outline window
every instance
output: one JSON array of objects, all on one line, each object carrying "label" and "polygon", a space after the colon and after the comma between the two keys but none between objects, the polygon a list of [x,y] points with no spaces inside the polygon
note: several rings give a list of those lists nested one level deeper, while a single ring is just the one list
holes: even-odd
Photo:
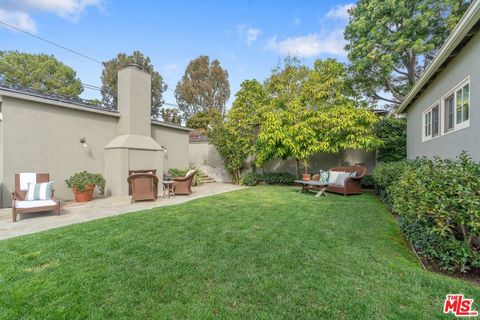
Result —
[{"label": "window", "polygon": [[427,109],[424,113],[423,125],[424,129],[423,139],[424,141],[439,136],[439,126],[440,122],[439,115],[440,115],[439,110],[439,104],[437,103],[431,107]]},{"label": "window", "polygon": [[470,89],[469,78],[467,78],[444,97],[443,100],[442,114],[443,118],[443,133],[446,134],[469,126],[470,110]]}]

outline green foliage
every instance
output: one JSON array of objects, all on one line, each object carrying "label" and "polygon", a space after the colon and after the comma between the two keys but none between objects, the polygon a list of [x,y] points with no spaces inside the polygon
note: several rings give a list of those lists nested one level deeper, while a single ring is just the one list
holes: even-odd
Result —
[{"label": "green foliage", "polygon": [[392,201],[390,193],[390,187],[394,186],[401,180],[403,175],[407,172],[416,168],[420,164],[415,161],[397,161],[399,162],[380,163],[376,166],[373,172],[372,176],[375,186],[380,197],[384,202],[388,208],[392,209]]},{"label": "green foliage", "polygon": [[197,112],[204,111],[204,112],[214,109],[224,115],[226,102],[230,96],[230,88],[228,80],[228,72],[220,66],[220,62],[216,59],[210,62],[209,56],[201,56],[191,61],[190,61],[181,80],[177,85],[175,91],[175,95],[179,108],[185,115],[187,119]]},{"label": "green foliage", "polygon": [[225,122],[218,121],[209,132],[209,140],[217,149],[224,161],[224,165],[226,169],[231,175],[234,182],[239,182],[241,170],[245,167],[248,157],[254,154],[260,120],[261,111],[264,106],[268,104],[268,96],[263,86],[257,80],[247,80],[242,82],[240,90],[236,93],[236,97],[231,109],[228,113]]},{"label": "green foliage", "polygon": [[118,71],[132,64],[136,64],[142,67],[143,70],[151,75],[151,88],[152,92],[151,97],[151,114],[153,118],[157,118],[160,113],[160,107],[164,104],[163,94],[167,88],[167,84],[164,83],[162,77],[154,68],[149,57],[145,57],[140,51],[134,51],[132,55],[127,55],[124,53],[120,53],[113,59],[103,62],[102,81],[102,87],[101,91],[103,104],[113,109],[117,108]]},{"label": "green foliage", "polygon": [[176,108],[161,108],[159,112],[161,117],[164,122],[174,124],[180,125],[181,123],[181,116],[179,110]]},{"label": "green foliage", "polygon": [[201,177],[204,173],[202,171],[196,168],[191,168],[182,169],[174,168],[170,168],[169,170],[168,168],[168,173],[173,177],[184,177],[187,173],[190,170],[195,169],[198,171],[197,172],[193,179],[192,185],[195,186],[199,186],[203,185],[203,182]]},{"label": "green foliage", "polygon": [[69,188],[74,188],[78,191],[81,192],[85,191],[86,187],[91,186],[96,186],[99,190],[100,194],[104,194],[105,186],[106,182],[103,176],[100,174],[91,173],[86,171],[76,173],[66,180],[65,181]]},{"label": "green foliage", "polygon": [[264,174],[260,176],[261,181],[267,184],[284,185],[292,185],[296,177],[291,174],[287,172],[270,172]]},{"label": "green foliage", "polygon": [[361,183],[361,188],[366,189],[374,189],[375,187],[375,183],[372,175],[366,175],[362,178]]},{"label": "green foliage", "polygon": [[[368,97],[374,100],[382,99],[396,105],[401,102],[403,98],[425,69],[470,4],[472,0],[399,0],[395,1],[375,0],[360,0],[350,12],[350,21],[345,30],[345,37],[348,42],[346,47],[353,77],[352,82],[358,90]],[[387,91],[393,98],[382,97],[377,93]]]},{"label": "green foliage", "polygon": [[258,184],[262,181],[261,178],[261,174],[251,172],[246,174],[241,178],[240,183],[243,185],[250,186],[254,186]]},{"label": "green foliage", "polygon": [[378,191],[387,206],[400,216],[400,226],[414,246],[419,250],[421,256],[437,265],[444,270],[465,272],[471,269],[480,268],[480,254],[475,247],[474,241],[480,236],[480,165],[474,161],[463,151],[456,161],[436,159],[432,161],[428,160],[414,161],[404,161],[379,164],[374,171],[373,176]]},{"label": "green foliage", "polygon": [[77,97],[83,92],[83,86],[75,71],[58,60],[52,55],[23,53],[16,51],[0,51],[0,75],[6,83],[20,85],[32,88],[42,92]]},{"label": "green foliage", "polygon": [[216,123],[220,122],[222,118],[221,113],[216,109],[211,109],[207,111],[201,111],[194,114],[187,119],[186,124],[188,128],[208,130],[210,125],[212,127]]},{"label": "green foliage", "polygon": [[251,172],[244,175],[241,179],[241,184],[245,185],[252,186],[256,185],[262,182],[267,184],[274,185],[292,185],[296,177],[291,174],[287,172],[272,172],[261,174]]},{"label": "green foliage", "polygon": [[359,149],[374,150],[380,143],[372,131],[378,120],[370,110],[359,105],[347,81],[347,75],[345,65],[332,59],[316,61],[312,70],[294,61],[286,60],[284,67],[275,69],[265,85],[272,98],[261,114],[262,120],[256,148],[257,152],[256,164],[261,167],[268,159],[293,157],[298,160],[305,159],[318,152],[339,153],[346,149]]},{"label": "green foliage", "polygon": [[377,148],[378,156],[377,160],[380,162],[389,162],[400,161],[406,159],[406,127],[407,123],[405,118],[385,117],[379,123],[376,130],[377,137],[382,141],[382,145]]},{"label": "green foliage", "polygon": [[433,227],[433,223],[422,220],[409,216],[400,216],[399,223],[401,230],[423,258],[439,266],[440,269],[449,272],[465,272],[472,268],[480,268],[480,254],[472,249],[462,241],[458,240],[452,235],[443,236],[437,233],[431,231]]}]

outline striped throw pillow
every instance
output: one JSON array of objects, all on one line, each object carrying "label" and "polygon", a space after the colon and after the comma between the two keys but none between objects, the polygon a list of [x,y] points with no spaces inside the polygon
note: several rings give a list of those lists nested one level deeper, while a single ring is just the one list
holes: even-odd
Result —
[{"label": "striped throw pillow", "polygon": [[25,199],[26,201],[45,200],[50,200],[51,198],[52,189],[53,185],[53,182],[48,182],[44,183],[29,183],[28,186],[27,193]]}]

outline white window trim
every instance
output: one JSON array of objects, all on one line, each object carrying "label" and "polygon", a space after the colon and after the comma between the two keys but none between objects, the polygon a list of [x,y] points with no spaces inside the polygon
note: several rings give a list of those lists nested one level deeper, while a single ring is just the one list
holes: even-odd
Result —
[{"label": "white window trim", "polygon": [[[441,116],[441,135],[447,135],[452,133],[470,127],[471,111],[472,111],[471,104],[471,92],[470,76],[468,76],[453,88],[443,95],[441,101],[441,108],[440,112]],[[459,124],[456,123],[456,117],[457,111],[456,113],[457,105],[456,92],[461,88],[467,84],[469,84],[469,119]],[[454,111],[453,128],[450,132],[445,132],[445,99],[449,97],[452,93],[454,96]]]},{"label": "white window trim", "polygon": [[[438,100],[425,110],[423,111],[422,116],[422,128],[421,132],[422,136],[422,142],[424,142],[432,140],[437,138],[441,136],[442,132],[441,123],[442,121],[440,100]],[[433,117],[431,117],[431,131],[429,136],[425,136],[425,124],[426,126],[425,119],[425,115],[432,111],[432,109],[437,106],[439,107],[439,131],[438,135],[434,137],[432,136],[433,132]]]}]

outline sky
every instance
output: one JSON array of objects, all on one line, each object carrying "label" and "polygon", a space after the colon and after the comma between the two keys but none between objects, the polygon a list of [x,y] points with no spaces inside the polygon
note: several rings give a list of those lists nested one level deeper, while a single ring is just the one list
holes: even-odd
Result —
[{"label": "sky", "polygon": [[[155,68],[162,76],[169,88],[164,95],[166,102],[176,104],[174,93],[175,86],[181,78],[189,61],[201,55],[207,55],[212,59],[218,59],[222,67],[228,71],[232,97],[227,104],[228,109],[242,81],[248,79],[255,79],[262,81],[269,76],[271,69],[289,55],[299,56],[306,65],[312,65],[315,59],[334,58],[345,62],[343,30],[348,20],[347,10],[353,6],[352,1],[328,0],[306,1],[255,1],[251,0],[237,1],[162,1],[80,0],[0,0],[0,22],[4,22],[100,61],[109,60],[121,52],[130,54],[136,49],[150,57]],[[17,50],[22,52],[51,54],[74,69],[83,83],[100,87],[102,67],[99,63],[76,55],[18,31],[0,25],[0,50]],[[95,90],[85,89],[82,98],[100,98],[100,93]]]}]

